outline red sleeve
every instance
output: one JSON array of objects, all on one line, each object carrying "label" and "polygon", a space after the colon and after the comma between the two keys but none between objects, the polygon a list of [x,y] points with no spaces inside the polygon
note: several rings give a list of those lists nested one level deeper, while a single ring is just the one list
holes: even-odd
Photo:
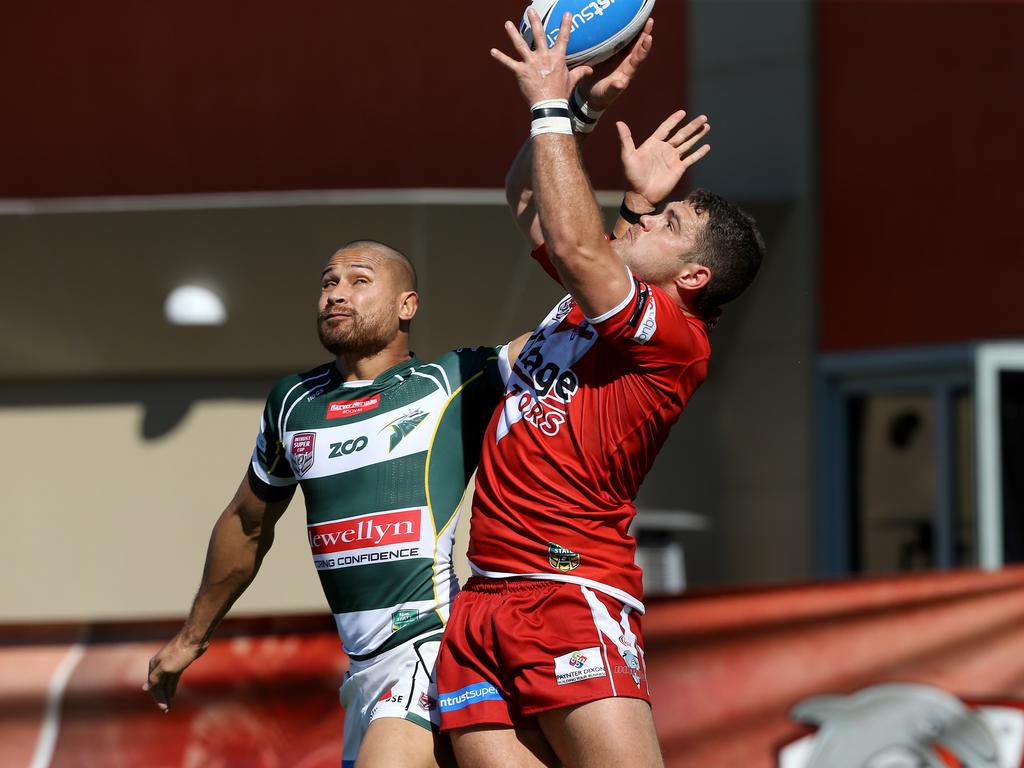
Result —
[{"label": "red sleeve", "polygon": [[[560,277],[557,271],[551,262],[546,246],[543,242],[531,253],[531,257],[543,268],[546,273],[560,285],[564,286]],[[611,240],[606,234],[606,239]]]},{"label": "red sleeve", "polygon": [[531,257],[543,268],[546,273],[560,285],[562,285],[561,279],[557,271],[551,262],[546,246],[543,243],[531,253]]},{"label": "red sleeve", "polygon": [[705,365],[710,355],[710,346],[705,325],[698,318],[688,316],[666,292],[633,276],[633,290],[620,306],[590,321],[601,337],[635,360],[641,367],[650,370],[679,371],[694,364]]}]

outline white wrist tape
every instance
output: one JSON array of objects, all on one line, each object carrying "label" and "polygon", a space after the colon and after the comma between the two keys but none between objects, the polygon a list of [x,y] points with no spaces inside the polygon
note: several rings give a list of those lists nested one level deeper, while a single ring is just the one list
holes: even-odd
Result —
[{"label": "white wrist tape", "polygon": [[532,120],[530,138],[532,139],[540,135],[548,133],[556,133],[568,135],[572,135],[573,129],[568,101],[564,99],[552,99],[535,103],[531,107]]},{"label": "white wrist tape", "polygon": [[604,113],[604,110],[596,110],[591,108],[588,103],[581,98],[578,89],[573,91],[569,104],[571,115],[572,126],[574,131],[581,134],[589,134],[594,130],[600,118]]}]

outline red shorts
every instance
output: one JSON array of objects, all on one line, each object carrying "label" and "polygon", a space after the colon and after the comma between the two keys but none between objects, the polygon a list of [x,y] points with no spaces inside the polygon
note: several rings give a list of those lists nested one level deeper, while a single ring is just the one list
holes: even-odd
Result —
[{"label": "red shorts", "polygon": [[544,580],[472,578],[455,600],[437,661],[438,700],[442,731],[486,724],[534,728],[533,716],[537,713],[612,697],[638,698],[650,703],[646,666],[640,639],[640,617],[633,609],[602,593],[577,584]]}]

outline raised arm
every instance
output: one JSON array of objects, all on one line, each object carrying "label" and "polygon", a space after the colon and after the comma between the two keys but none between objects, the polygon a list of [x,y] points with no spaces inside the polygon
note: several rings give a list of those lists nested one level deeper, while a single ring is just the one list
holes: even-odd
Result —
[{"label": "raised arm", "polygon": [[542,235],[552,261],[564,284],[588,317],[598,317],[620,305],[632,291],[632,277],[605,239],[603,220],[589,181],[584,173],[576,140],[559,115],[568,112],[568,98],[578,80],[591,73],[588,67],[579,67],[570,72],[565,65],[565,51],[570,33],[571,15],[565,14],[555,46],[549,49],[537,14],[531,10],[529,15],[537,48],[532,52],[512,22],[506,22],[506,29],[520,62],[493,48],[492,55],[515,74],[521,91],[534,113],[532,137],[532,181]]},{"label": "raised arm", "polygon": [[149,691],[162,711],[168,712],[180,678],[184,670],[207,649],[210,637],[220,621],[252,581],[273,542],[275,524],[287,508],[291,495],[280,501],[264,501],[255,494],[247,474],[242,481],[234,497],[216,522],[210,539],[201,583],[183,627],[149,662],[149,674],[143,689]]},{"label": "raised arm", "polygon": [[[599,115],[605,111],[629,88],[653,48],[654,19],[650,18],[630,49],[598,65],[592,74],[582,79],[576,89],[577,109],[581,104],[587,113]],[[524,143],[512,164],[506,177],[506,198],[518,225],[532,247],[540,246],[543,237],[533,196],[532,161],[532,145],[529,140]],[[577,131],[575,135],[580,142],[584,141],[590,132]]]}]

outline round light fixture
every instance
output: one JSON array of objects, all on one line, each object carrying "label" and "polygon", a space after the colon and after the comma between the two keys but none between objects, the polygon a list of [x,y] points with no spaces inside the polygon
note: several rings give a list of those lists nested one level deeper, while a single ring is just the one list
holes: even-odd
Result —
[{"label": "round light fixture", "polygon": [[193,285],[178,286],[168,295],[164,305],[164,311],[167,321],[173,325],[194,326],[212,326],[223,325],[227,319],[227,311],[221,298],[213,291],[205,287]]}]

